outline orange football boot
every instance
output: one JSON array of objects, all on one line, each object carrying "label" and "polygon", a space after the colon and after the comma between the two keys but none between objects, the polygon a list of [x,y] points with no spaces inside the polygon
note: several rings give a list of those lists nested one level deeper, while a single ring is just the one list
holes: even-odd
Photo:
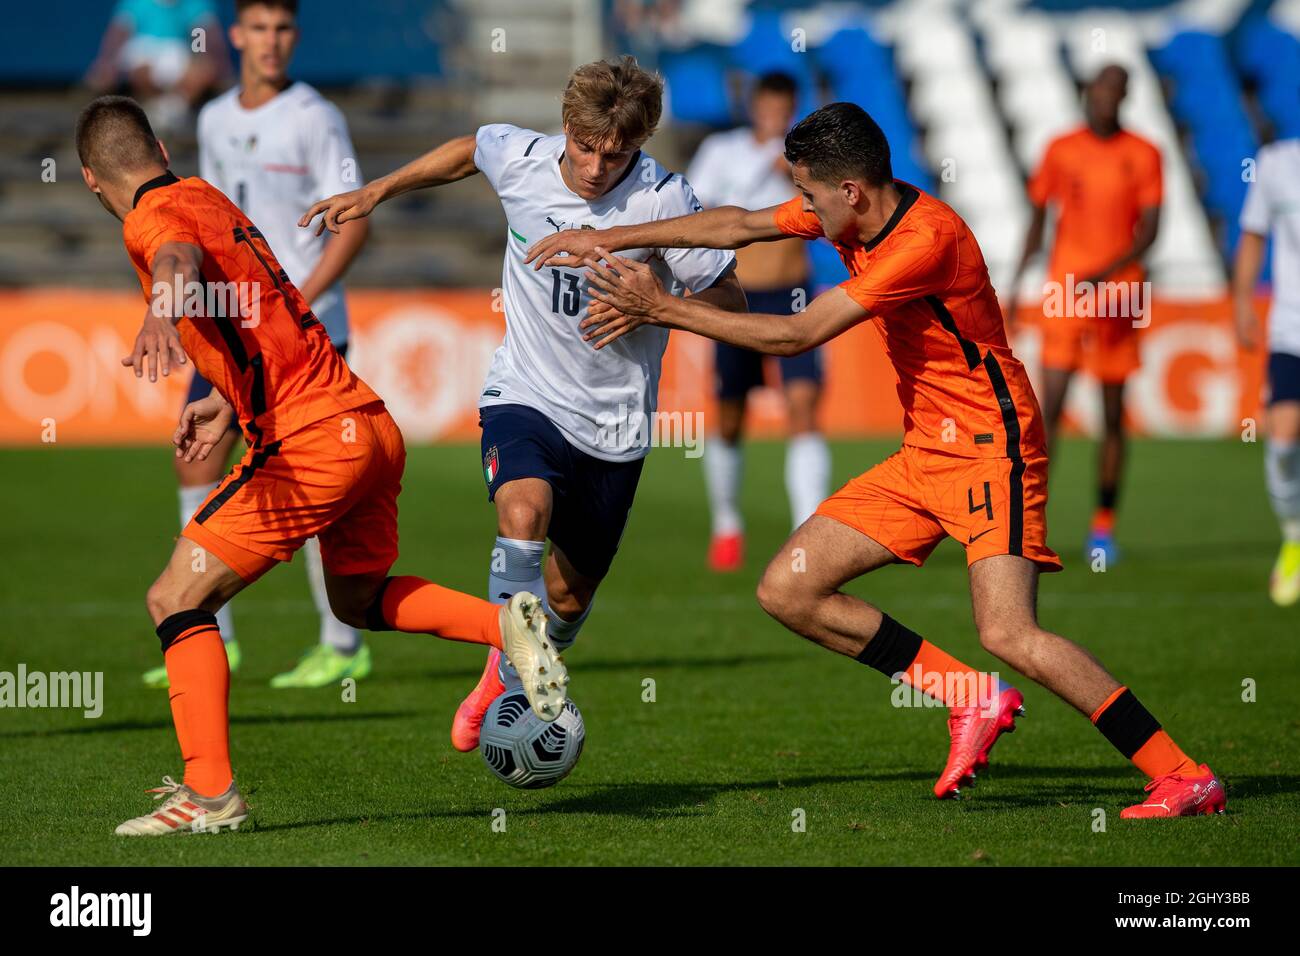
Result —
[{"label": "orange football boot", "polygon": [[1208,815],[1225,812],[1226,798],[1222,783],[1207,765],[1201,764],[1197,775],[1188,776],[1177,773],[1168,774],[1154,779],[1144,788],[1150,795],[1143,803],[1126,808],[1121,813],[1121,819],[1132,819]]},{"label": "orange football boot", "polygon": [[461,752],[470,752],[478,747],[482,723],[491,704],[506,689],[499,675],[501,652],[495,648],[491,648],[482,676],[476,687],[460,704],[455,714],[451,730],[451,740],[454,748]]},{"label": "orange football boot", "polygon": [[1006,687],[1000,693],[994,706],[951,708],[948,723],[951,742],[947,765],[934,787],[934,794],[940,799],[960,796],[960,786],[965,785],[974,786],[977,771],[987,767],[989,754],[1000,735],[1015,731],[1015,717],[1025,715],[1023,695],[1015,688]]}]

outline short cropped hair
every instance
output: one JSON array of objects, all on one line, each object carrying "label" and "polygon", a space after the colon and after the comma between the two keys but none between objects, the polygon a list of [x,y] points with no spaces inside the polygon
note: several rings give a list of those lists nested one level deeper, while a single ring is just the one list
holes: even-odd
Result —
[{"label": "short cropped hair", "polygon": [[858,178],[873,186],[883,186],[893,181],[888,141],[879,126],[860,106],[845,102],[836,102],[818,109],[793,127],[785,139],[785,155],[788,163],[805,165],[814,181],[839,182],[845,179]]},{"label": "short cropped hair", "polygon": [[298,10],[297,0],[236,0],[235,5],[236,19],[244,11],[249,8],[260,5],[266,6],[273,9],[283,9],[296,17]]},{"label": "short cropped hair", "polygon": [[653,135],[661,118],[663,85],[662,77],[641,68],[633,56],[625,56],[617,60],[588,63],[576,69],[568,81],[562,100],[562,120],[570,132],[588,145],[601,146],[612,143],[624,148],[639,147]]},{"label": "short cropped hair", "polygon": [[76,125],[76,148],[82,165],[88,167],[99,176],[116,179],[129,172],[155,165],[167,166],[166,158],[143,109],[135,100],[124,96],[106,95],[95,99],[82,110]]},{"label": "short cropped hair", "polygon": [[797,83],[791,75],[782,71],[769,71],[758,77],[752,89],[751,94],[768,93],[779,94],[794,98],[797,93]]}]

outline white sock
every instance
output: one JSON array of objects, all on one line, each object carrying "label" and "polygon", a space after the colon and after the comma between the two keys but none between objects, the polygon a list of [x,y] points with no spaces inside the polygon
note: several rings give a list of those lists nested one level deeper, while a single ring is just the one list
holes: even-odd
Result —
[{"label": "white sock", "polygon": [[305,542],[302,550],[306,563],[307,575],[314,603],[320,617],[319,643],[329,646],[340,653],[351,656],[359,650],[363,639],[358,631],[338,620],[333,613],[330,606],[324,580],[324,571],[318,538],[313,537]]},{"label": "white sock", "polygon": [[738,506],[738,501],[743,468],[743,453],[739,443],[730,444],[719,437],[706,443],[703,456],[705,475],[712,522],[712,532],[714,536],[737,534],[743,530],[743,522]]},{"label": "white sock", "polygon": [[1300,443],[1269,440],[1266,444],[1266,481],[1271,503],[1282,530],[1284,539],[1290,542],[1300,542]]},{"label": "white sock", "polygon": [[[183,530],[205,499],[214,491],[220,482],[214,482],[209,484],[187,487],[183,486],[178,489],[180,524]],[[233,619],[229,602],[215,614],[218,627],[223,641],[227,643],[234,641]]]},{"label": "white sock", "polygon": [[554,613],[548,605],[547,609],[549,618],[548,635],[551,642],[560,653],[566,652],[574,643],[585,621],[591,612],[592,604],[588,604],[576,620],[566,621]]},{"label": "white sock", "polygon": [[785,482],[791,509],[792,523],[796,528],[809,518],[829,493],[831,463],[828,445],[819,432],[805,432],[791,437],[787,445],[785,464]]},{"label": "white sock", "polygon": [[[492,552],[488,585],[488,600],[497,603],[506,603],[511,596],[518,591],[529,591],[546,600],[546,591],[541,566],[545,545],[544,541],[505,538],[498,535]],[[513,686],[520,682],[517,673],[504,653],[500,657],[499,675],[502,681]]]}]

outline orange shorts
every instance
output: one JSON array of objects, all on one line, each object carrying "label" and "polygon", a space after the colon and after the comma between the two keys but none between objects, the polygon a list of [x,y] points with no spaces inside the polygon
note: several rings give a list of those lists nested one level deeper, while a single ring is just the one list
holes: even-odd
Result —
[{"label": "orange shorts", "polygon": [[1117,384],[1123,382],[1140,367],[1139,337],[1131,319],[1118,317],[1092,318],[1064,317],[1043,317],[1040,321],[1042,336],[1042,364],[1044,368],[1074,371],[1083,369],[1105,384]]},{"label": "orange shorts", "polygon": [[821,504],[816,513],[838,521],[877,541],[901,560],[920,566],[945,536],[951,536],[966,548],[968,565],[992,555],[1020,555],[1036,562],[1043,571],[1060,571],[1063,565],[1046,543],[1047,457],[1039,456],[1017,460],[1006,458],[966,458],[906,445],[901,450],[849,482]]},{"label": "orange shorts", "polygon": [[334,574],[386,573],[398,556],[397,499],[406,458],[402,435],[381,401],[316,422],[260,449],[251,449],[205,501],[181,533],[215,555],[247,581],[255,580],[277,562],[286,561],[310,538],[319,537],[323,565]]}]

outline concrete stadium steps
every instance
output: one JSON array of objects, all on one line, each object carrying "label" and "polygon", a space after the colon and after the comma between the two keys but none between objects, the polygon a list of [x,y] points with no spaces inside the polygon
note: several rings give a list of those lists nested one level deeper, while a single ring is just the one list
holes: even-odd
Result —
[{"label": "concrete stadium steps", "polygon": [[[39,284],[131,288],[135,281],[122,247],[120,228],[85,191],[73,145],[75,117],[89,95],[76,89],[55,91],[12,91],[0,93],[0,133],[7,145],[0,162],[0,286]],[[485,182],[476,179],[439,191],[415,193],[395,201],[376,213],[372,238],[349,274],[352,284],[405,286],[427,284],[496,286],[500,280],[500,255],[504,225],[498,202]],[[340,92],[326,91],[347,115],[364,175],[374,179],[452,136],[472,132],[480,123],[473,98],[454,86],[417,86],[401,89],[375,84]],[[193,174],[198,167],[192,128],[166,139],[178,175]],[[55,182],[42,182],[42,159],[55,160]]]}]

